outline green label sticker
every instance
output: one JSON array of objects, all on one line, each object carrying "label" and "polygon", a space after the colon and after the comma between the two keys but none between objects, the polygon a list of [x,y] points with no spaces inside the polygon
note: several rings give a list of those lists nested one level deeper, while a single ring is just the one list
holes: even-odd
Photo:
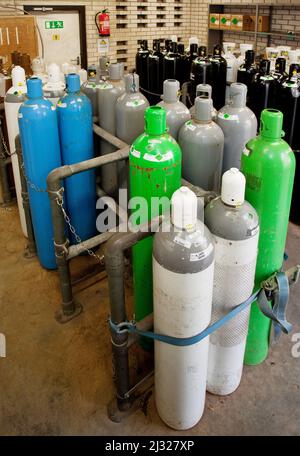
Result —
[{"label": "green label sticker", "polygon": [[56,21],[45,21],[45,29],[60,29],[64,28],[64,22],[62,21],[58,21],[54,20]]},{"label": "green label sticker", "polygon": [[215,17],[211,17],[211,22],[214,24],[216,22],[216,18]]},{"label": "green label sticker", "polygon": [[224,25],[227,21],[225,17],[224,16],[221,20],[221,21]]},{"label": "green label sticker", "polygon": [[238,22],[237,18],[233,18],[232,22],[234,25],[238,24]]},{"label": "green label sticker", "polygon": [[223,117],[225,118],[223,119],[227,119],[231,117],[230,116],[228,113],[225,113]]}]

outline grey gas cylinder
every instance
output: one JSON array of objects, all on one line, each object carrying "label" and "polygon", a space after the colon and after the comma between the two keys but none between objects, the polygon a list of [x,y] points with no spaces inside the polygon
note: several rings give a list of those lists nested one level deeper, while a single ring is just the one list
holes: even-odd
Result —
[{"label": "grey gas cylinder", "polygon": [[[132,74],[128,74],[124,77],[125,87],[125,93],[118,98],[116,104],[116,136],[128,144],[131,145],[136,138],[144,132],[144,116],[145,110],[149,107],[149,103],[145,96],[139,91],[139,75],[134,73]],[[128,167],[126,161],[118,162],[118,184],[119,188],[127,188],[127,173]]]},{"label": "grey gas cylinder", "polygon": [[[210,99],[212,98],[212,89],[211,85],[207,84],[198,84],[196,87],[196,97],[206,97]],[[213,106],[212,108],[212,120],[216,121],[215,120],[217,116],[217,111]],[[195,115],[195,105],[193,105],[190,109],[190,113],[192,117],[192,119]]]},{"label": "grey gas cylinder", "polygon": [[81,90],[90,100],[92,104],[93,114],[93,116],[97,116],[98,114],[97,87],[98,89],[99,84],[97,84],[97,70],[95,66],[90,66],[88,69],[88,79],[81,86]]},{"label": "grey gas cylinder", "polygon": [[225,141],[224,148],[222,172],[223,173],[233,167],[240,169],[241,156],[247,142],[256,136],[257,128],[257,120],[255,114],[246,106],[247,86],[241,83],[233,83],[230,87],[230,103],[222,108],[218,111],[217,122],[222,129]]},{"label": "grey gas cylinder", "polygon": [[224,136],[222,130],[216,123],[212,121],[212,99],[197,97],[195,100],[195,118],[186,122],[181,128],[177,139],[182,150],[182,177],[194,185],[199,186],[208,191],[214,191],[218,192],[220,188],[221,172],[223,156],[224,140]]},{"label": "grey gas cylinder", "polygon": [[[119,63],[109,65],[109,81],[101,82],[97,88],[98,108],[98,120],[99,126],[115,136],[116,134],[116,104],[117,100],[125,91],[125,87],[123,77],[123,65]],[[104,165],[101,169],[101,185],[104,191],[111,196],[116,197],[118,188],[117,175],[117,167],[115,163]],[[114,152],[116,148],[104,140],[100,140],[100,155],[105,155]]]},{"label": "grey gas cylinder", "polygon": [[179,101],[180,91],[180,85],[178,80],[172,79],[168,79],[164,81],[163,88],[163,101],[157,104],[163,107],[167,113],[167,125],[169,129],[169,134],[177,141],[179,130],[184,123],[192,117],[188,109],[183,103]]}]

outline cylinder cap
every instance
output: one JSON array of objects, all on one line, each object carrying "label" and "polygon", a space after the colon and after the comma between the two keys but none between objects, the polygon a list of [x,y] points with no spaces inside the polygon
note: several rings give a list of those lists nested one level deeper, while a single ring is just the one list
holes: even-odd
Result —
[{"label": "cylinder cap", "polygon": [[173,194],[171,201],[172,210],[171,213],[171,219],[174,226],[180,229],[184,229],[188,231],[194,231],[197,221],[197,198],[194,192],[187,187],[183,186],[176,190]]},{"label": "cylinder cap", "polygon": [[80,89],[80,79],[79,75],[74,73],[71,73],[66,76],[66,82],[67,92],[70,93],[78,92]]},{"label": "cylinder cap", "polygon": [[230,87],[230,97],[232,101],[232,106],[238,108],[244,108],[246,105],[247,90],[247,86],[245,84],[239,83],[232,83]]},{"label": "cylinder cap", "polygon": [[195,119],[201,121],[211,121],[212,117],[212,112],[213,106],[212,99],[210,98],[197,97],[195,100]]},{"label": "cylinder cap", "polygon": [[123,67],[121,63],[114,63],[109,66],[109,79],[112,80],[118,80],[122,79],[123,75]]},{"label": "cylinder cap", "polygon": [[211,98],[212,94],[212,89],[211,85],[207,84],[198,84],[196,87],[196,97],[205,95],[209,98]]},{"label": "cylinder cap", "polygon": [[199,39],[197,37],[193,36],[189,38],[189,46],[192,44],[197,44],[198,47],[199,43]]},{"label": "cylinder cap", "polygon": [[29,99],[35,98],[39,98],[43,96],[42,85],[42,80],[36,77],[33,77],[27,80],[27,95]]},{"label": "cylinder cap", "polygon": [[139,90],[139,75],[135,73],[129,73],[124,76],[125,86],[125,88],[127,93],[137,93]]},{"label": "cylinder cap", "polygon": [[241,206],[244,202],[245,191],[246,181],[245,176],[236,168],[232,168],[225,172],[222,177],[221,194],[221,200],[226,204],[232,206]]},{"label": "cylinder cap", "polygon": [[259,66],[260,72],[265,74],[269,74],[270,70],[270,60],[266,59],[264,59],[260,61],[260,65]]},{"label": "cylinder cap", "polygon": [[55,83],[59,82],[61,81],[60,66],[55,63],[50,63],[47,69],[48,77],[48,82]]},{"label": "cylinder cap", "polygon": [[160,135],[166,133],[167,128],[166,119],[166,113],[165,109],[160,106],[151,106],[146,109],[144,118],[145,120],[145,131],[150,135]]},{"label": "cylinder cap", "polygon": [[279,110],[273,109],[264,109],[261,114],[260,123],[260,135],[265,138],[272,139],[280,139],[283,135],[282,129],[283,121],[283,114]]},{"label": "cylinder cap", "polygon": [[15,66],[12,70],[12,74],[11,72],[12,78],[12,86],[17,88],[19,86],[26,85],[26,83],[25,70],[20,66]]},{"label": "cylinder cap", "polygon": [[172,79],[168,79],[164,81],[163,88],[163,101],[167,103],[174,103],[178,101],[179,95],[180,85],[178,80]]}]

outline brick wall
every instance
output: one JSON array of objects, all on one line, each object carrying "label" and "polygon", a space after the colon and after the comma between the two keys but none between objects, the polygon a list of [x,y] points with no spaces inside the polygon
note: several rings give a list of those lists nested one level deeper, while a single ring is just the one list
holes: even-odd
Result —
[{"label": "brick wall", "polygon": [[[244,12],[242,6],[234,8],[229,4],[244,4],[248,6],[257,3],[262,5],[262,13],[270,11],[267,5],[282,5],[273,16],[273,28],[280,31],[296,30],[300,31],[300,0],[242,0],[238,2],[234,0],[121,0],[94,1],[90,0],[6,0],[0,0],[0,14],[15,14],[10,10],[1,9],[1,5],[6,4],[19,6],[36,4],[41,5],[86,5],[87,45],[88,59],[89,63],[96,63],[98,58],[97,45],[97,32],[94,22],[94,16],[96,12],[104,8],[108,8],[111,15],[111,26],[110,55],[112,61],[121,60],[130,70],[134,65],[134,60],[138,39],[148,39],[151,46],[153,38],[167,38],[175,34],[182,41],[186,43],[191,35],[196,35],[202,44],[207,44],[209,3],[214,4],[223,4],[233,12]],[[248,42],[254,37],[250,35],[224,32],[224,41]],[[272,45],[285,44],[292,44],[283,38],[272,37]],[[258,47],[262,50],[267,44],[267,38],[259,38]],[[300,43],[295,41],[291,46],[299,47]],[[298,7],[290,5],[299,5]]]}]

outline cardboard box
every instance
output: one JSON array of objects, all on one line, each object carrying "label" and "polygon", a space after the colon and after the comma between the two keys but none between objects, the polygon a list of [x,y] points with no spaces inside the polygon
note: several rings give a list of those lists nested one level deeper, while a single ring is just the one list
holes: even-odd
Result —
[{"label": "cardboard box", "polygon": [[210,14],[209,23],[209,28],[212,29],[219,29],[220,23],[220,14],[218,13],[212,13]]},{"label": "cardboard box", "polygon": [[222,30],[230,30],[231,24],[231,14],[226,14],[224,13],[220,14],[220,27],[218,27]]},{"label": "cardboard box", "polygon": [[237,14],[232,14],[231,17],[231,30],[240,31],[244,30],[243,29],[243,15]]},{"label": "cardboard box", "polygon": [[[268,32],[269,30],[269,16],[265,15],[260,15],[262,16],[258,16],[258,32]],[[251,16],[251,20],[252,30],[255,30],[255,16]]]},{"label": "cardboard box", "polygon": [[250,26],[251,27],[252,20],[250,15],[243,15],[243,31],[249,31],[251,30]]}]

